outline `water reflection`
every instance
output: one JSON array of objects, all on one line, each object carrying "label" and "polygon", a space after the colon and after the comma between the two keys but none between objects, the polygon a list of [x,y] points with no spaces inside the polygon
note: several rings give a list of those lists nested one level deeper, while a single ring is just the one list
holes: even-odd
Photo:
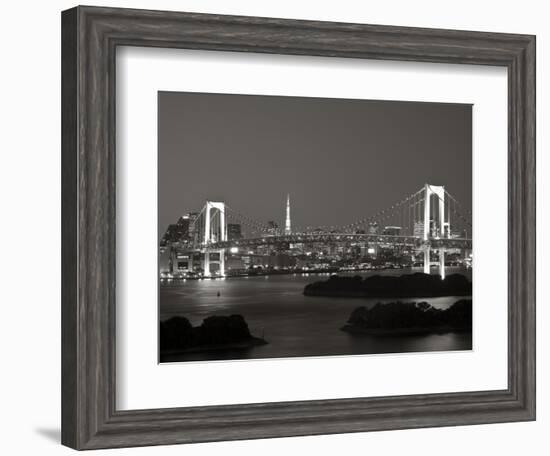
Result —
[{"label": "water reflection", "polygon": [[[378,302],[388,302],[392,299],[308,297],[301,294],[305,285],[318,280],[326,280],[327,276],[312,274],[290,274],[265,277],[235,278],[224,280],[189,280],[184,283],[175,281],[160,286],[160,318],[163,320],[176,315],[186,316],[193,325],[199,325],[203,319],[211,315],[240,314],[244,316],[253,334],[266,339],[270,344],[245,350],[179,355],[165,360],[172,361],[226,359],[250,359],[284,357],[341,355],[460,350],[469,350],[472,346],[471,333],[455,333],[401,336],[353,336],[338,329],[344,325],[353,309],[362,305],[371,306]],[[447,308],[461,298],[453,297],[414,299],[414,301],[423,300],[438,308]],[[402,274],[407,272],[395,270],[394,274]],[[363,277],[374,273],[361,273]]]}]

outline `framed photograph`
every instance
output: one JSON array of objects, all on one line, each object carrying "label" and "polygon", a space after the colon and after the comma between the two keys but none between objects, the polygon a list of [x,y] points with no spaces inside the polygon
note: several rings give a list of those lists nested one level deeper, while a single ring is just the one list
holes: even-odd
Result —
[{"label": "framed photograph", "polygon": [[472,127],[472,105],[460,104],[178,92],[158,92],[158,121],[159,313],[160,362],[254,359],[438,351],[472,350]]},{"label": "framed photograph", "polygon": [[535,420],[535,36],[91,7],[78,7],[62,12],[62,443],[76,449],[89,449]]}]

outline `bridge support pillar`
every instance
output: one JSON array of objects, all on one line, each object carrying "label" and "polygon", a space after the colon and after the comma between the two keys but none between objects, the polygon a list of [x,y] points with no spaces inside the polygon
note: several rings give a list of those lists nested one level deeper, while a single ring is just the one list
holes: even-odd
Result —
[{"label": "bridge support pillar", "polygon": [[[218,263],[219,267],[219,277],[225,277],[225,249],[215,250],[211,250],[207,249],[204,253],[204,272],[203,276],[208,278],[213,276],[210,270],[210,265],[213,263]],[[213,253],[218,253],[218,260],[212,260],[210,256]]]},{"label": "bridge support pillar", "polygon": [[221,277],[225,277],[225,249],[221,249],[220,251],[219,249],[219,273]]},{"label": "bridge support pillar", "polygon": [[442,279],[445,279],[445,252],[444,250],[440,250],[439,253],[439,272]]},{"label": "bridge support pillar", "polygon": [[204,254],[204,265],[203,269],[204,271],[203,276],[206,277],[211,277],[210,268],[210,253],[207,249]]},{"label": "bridge support pillar", "polygon": [[424,273],[426,274],[430,274],[430,248],[428,247],[424,249]]}]

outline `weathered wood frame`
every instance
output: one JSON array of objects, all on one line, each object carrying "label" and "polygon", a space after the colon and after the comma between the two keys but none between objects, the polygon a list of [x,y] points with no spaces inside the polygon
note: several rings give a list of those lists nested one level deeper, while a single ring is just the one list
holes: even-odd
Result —
[{"label": "weathered wood frame", "polygon": [[[535,36],[321,22],[90,7],[78,7],[62,12],[62,439],[62,443],[76,449],[86,449],[289,436],[531,420],[535,419]],[[508,70],[509,102],[509,192],[508,196],[509,238],[509,328],[508,386],[506,390],[240,405],[120,411],[115,408],[115,49],[121,45],[397,60],[505,66]]]}]

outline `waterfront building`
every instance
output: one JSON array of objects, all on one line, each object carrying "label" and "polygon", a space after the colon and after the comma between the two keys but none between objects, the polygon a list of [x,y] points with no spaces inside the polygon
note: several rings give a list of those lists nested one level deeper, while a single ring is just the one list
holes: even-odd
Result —
[{"label": "waterfront building", "polygon": [[386,226],[383,231],[382,234],[384,235],[399,236],[401,233],[401,227],[399,226]]},{"label": "waterfront building", "polygon": [[176,223],[168,225],[168,226],[160,242],[160,247],[165,247],[173,243],[183,243],[188,242],[192,239],[194,232],[194,223],[198,214],[196,213],[189,213],[184,215],[183,215],[178,219]]}]

